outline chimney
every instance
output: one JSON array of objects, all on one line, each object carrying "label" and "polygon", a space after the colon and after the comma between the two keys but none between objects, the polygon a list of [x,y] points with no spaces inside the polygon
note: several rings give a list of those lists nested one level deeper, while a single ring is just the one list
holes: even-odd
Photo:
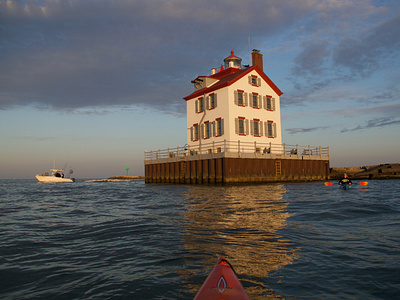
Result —
[{"label": "chimney", "polygon": [[253,49],[252,56],[252,65],[254,66],[258,66],[263,72],[263,60],[262,56],[263,56],[260,52],[260,50]]}]

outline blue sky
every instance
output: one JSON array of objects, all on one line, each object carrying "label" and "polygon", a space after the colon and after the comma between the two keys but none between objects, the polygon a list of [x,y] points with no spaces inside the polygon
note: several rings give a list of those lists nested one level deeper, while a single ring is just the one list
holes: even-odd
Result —
[{"label": "blue sky", "polygon": [[281,97],[282,133],[284,143],[331,147],[331,166],[359,166],[400,161],[400,2],[367,0],[247,1],[122,0],[104,1],[95,0],[75,1],[8,1],[0,0],[0,178],[32,178],[52,167],[54,158],[58,167],[73,166],[76,178],[102,178],[126,173],[128,167],[133,175],[144,175],[143,159],[145,150],[182,146],[186,143],[186,103],[182,98],[194,91],[190,81],[200,75],[209,75],[212,67],[219,67],[232,50],[243,59],[243,64],[249,64],[249,35],[251,49],[259,49],[263,55],[265,72],[284,93]]}]

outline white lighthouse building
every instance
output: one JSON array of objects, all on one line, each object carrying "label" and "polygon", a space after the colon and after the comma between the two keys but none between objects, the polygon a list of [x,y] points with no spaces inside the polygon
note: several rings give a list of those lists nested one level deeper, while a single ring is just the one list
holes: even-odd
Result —
[{"label": "white lighthouse building", "polygon": [[285,181],[297,181],[324,180],[329,178],[329,147],[282,144],[280,102],[281,91],[264,72],[262,55],[256,50],[252,51],[252,65],[242,67],[242,59],[234,55],[233,50],[230,56],[226,57],[220,69],[213,68],[209,75],[199,76],[193,80],[194,92],[183,98],[187,105],[187,145],[180,147],[145,151],[144,158],[146,183],[183,183],[187,184],[210,183],[278,182]]},{"label": "white lighthouse building", "polygon": [[[231,51],[231,55],[224,59],[224,65],[217,71],[214,67],[209,76],[199,76],[191,82],[194,84],[194,92],[183,98],[187,104],[187,126],[188,132],[187,139],[188,149],[211,147],[212,143],[219,145],[224,141],[242,143],[242,152],[246,152],[247,147],[254,152],[253,143],[258,150],[270,153],[275,148],[267,145],[282,145],[280,107],[280,97],[282,93],[279,89],[264,72],[262,56],[256,49],[252,51],[252,66],[242,67],[242,59],[234,55],[234,51]],[[248,147],[243,145],[253,145]]]}]

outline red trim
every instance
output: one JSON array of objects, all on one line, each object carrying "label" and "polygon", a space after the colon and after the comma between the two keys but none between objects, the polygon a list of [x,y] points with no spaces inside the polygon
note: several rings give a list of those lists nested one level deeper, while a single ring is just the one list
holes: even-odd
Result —
[{"label": "red trim", "polygon": [[258,66],[253,66],[243,70],[234,68],[229,68],[225,70],[215,74],[211,76],[203,76],[207,77],[220,80],[218,82],[207,88],[207,87],[200,89],[189,95],[183,98],[183,99],[187,101],[197,97],[205,93],[209,93],[231,85],[248,74],[254,70],[258,73],[263,80],[269,85],[278,96],[281,96],[283,93],[271,80]]},{"label": "red trim", "polygon": [[269,95],[266,95],[267,98],[271,98],[272,100],[273,97]]},{"label": "red trim", "polygon": [[218,118],[214,119],[217,121],[222,120],[222,117],[220,117]]},{"label": "red trim", "polygon": [[254,95],[260,95],[258,93],[254,92],[251,93]]},{"label": "red trim", "polygon": [[269,120],[266,122],[270,123],[274,123],[275,122]]},{"label": "red trim", "polygon": [[238,88],[237,92],[244,93],[244,90],[239,90]]},{"label": "red trim", "polygon": [[238,117],[238,119],[246,120],[245,119],[247,118],[243,117]]},{"label": "red trim", "polygon": [[253,121],[259,122],[261,120],[259,119],[253,119]]},{"label": "red trim", "polygon": [[259,77],[255,75],[251,75],[251,77],[256,78],[257,78]]}]

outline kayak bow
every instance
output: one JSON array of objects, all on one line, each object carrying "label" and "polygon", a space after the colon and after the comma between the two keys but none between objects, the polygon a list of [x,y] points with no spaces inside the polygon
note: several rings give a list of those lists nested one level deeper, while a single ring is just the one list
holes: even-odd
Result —
[{"label": "kayak bow", "polygon": [[247,294],[237,277],[235,272],[229,262],[225,258],[221,256],[220,258],[194,298],[194,300],[201,300],[205,299],[210,300],[216,299],[237,300],[241,299],[246,300],[250,299]]}]

